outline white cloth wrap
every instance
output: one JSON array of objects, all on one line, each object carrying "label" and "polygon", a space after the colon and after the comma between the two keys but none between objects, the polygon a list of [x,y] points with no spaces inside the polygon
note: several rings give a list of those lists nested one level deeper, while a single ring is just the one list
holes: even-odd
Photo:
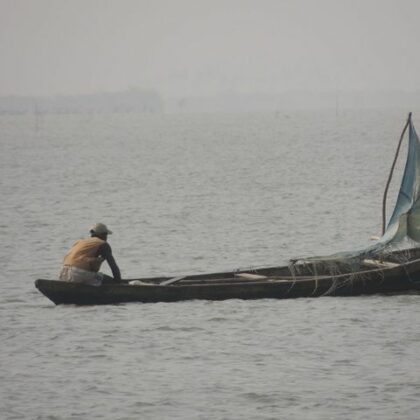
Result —
[{"label": "white cloth wrap", "polygon": [[60,280],[64,281],[77,283],[81,283],[94,286],[101,286],[103,278],[103,274],[99,272],[93,272],[78,268],[79,267],[69,266],[66,265],[62,267],[59,277]]}]

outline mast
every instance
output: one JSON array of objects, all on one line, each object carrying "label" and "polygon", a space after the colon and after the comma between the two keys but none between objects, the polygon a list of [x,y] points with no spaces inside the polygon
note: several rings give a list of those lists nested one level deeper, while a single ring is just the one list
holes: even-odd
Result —
[{"label": "mast", "polygon": [[408,116],[407,120],[400,137],[397,149],[395,155],[394,159],[389,175],[386,185],[383,197],[382,216],[382,236],[385,232],[386,228],[386,203],[387,195],[389,187],[392,177],[393,173],[399,153],[401,145],[403,139],[408,126],[410,126],[412,113],[410,112]]}]

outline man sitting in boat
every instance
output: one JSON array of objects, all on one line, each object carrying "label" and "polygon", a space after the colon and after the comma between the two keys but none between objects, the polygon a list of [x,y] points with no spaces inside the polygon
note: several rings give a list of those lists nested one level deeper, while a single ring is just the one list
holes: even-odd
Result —
[{"label": "man sitting in boat", "polygon": [[[88,284],[88,285],[99,286],[104,283],[115,282],[121,282],[121,277],[120,270],[113,257],[111,248],[107,240],[108,234],[112,233],[104,223],[96,223],[90,230],[91,237],[76,241],[70,250],[65,256],[59,278],[63,281]],[[113,279],[99,272],[101,264],[106,260],[111,268]]]}]

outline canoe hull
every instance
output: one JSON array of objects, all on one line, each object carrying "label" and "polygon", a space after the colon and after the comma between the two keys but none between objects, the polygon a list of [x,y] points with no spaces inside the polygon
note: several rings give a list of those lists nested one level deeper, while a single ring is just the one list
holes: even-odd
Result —
[{"label": "canoe hull", "polygon": [[133,286],[126,284],[109,284],[98,287],[52,280],[46,280],[40,279],[35,282],[36,287],[47,297],[56,304],[94,305],[99,304],[112,304],[132,302],[171,302],[196,299],[215,300],[238,299],[262,299],[266,298],[277,299],[328,296],[353,296],[383,293],[398,293],[419,290],[420,280],[420,260],[415,260],[393,268],[367,271],[331,276],[289,279],[271,278],[261,281],[230,281],[213,279],[210,283],[198,280],[194,284],[194,276],[188,276],[189,283],[185,285],[181,282],[164,286],[156,284]]}]

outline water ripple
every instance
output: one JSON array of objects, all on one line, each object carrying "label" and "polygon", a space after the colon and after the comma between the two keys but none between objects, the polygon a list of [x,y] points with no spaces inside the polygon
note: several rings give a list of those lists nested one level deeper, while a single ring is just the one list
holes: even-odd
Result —
[{"label": "water ripple", "polygon": [[79,307],[53,305],[33,287],[35,278],[56,278],[63,255],[74,240],[83,236],[93,221],[103,220],[115,230],[110,242],[125,277],[172,275],[281,264],[291,257],[326,254],[365,246],[380,227],[378,217],[382,196],[382,186],[400,129],[401,112],[349,112],[337,118],[335,114],[302,112],[285,115],[175,115],[43,116],[42,129],[34,134],[32,116],[0,116],[2,134],[0,228],[2,237],[0,285],[1,289],[0,417],[7,419],[197,420],[288,419],[417,420],[420,409],[420,384],[418,367],[420,295],[251,301],[232,300],[221,302],[200,301]]}]

